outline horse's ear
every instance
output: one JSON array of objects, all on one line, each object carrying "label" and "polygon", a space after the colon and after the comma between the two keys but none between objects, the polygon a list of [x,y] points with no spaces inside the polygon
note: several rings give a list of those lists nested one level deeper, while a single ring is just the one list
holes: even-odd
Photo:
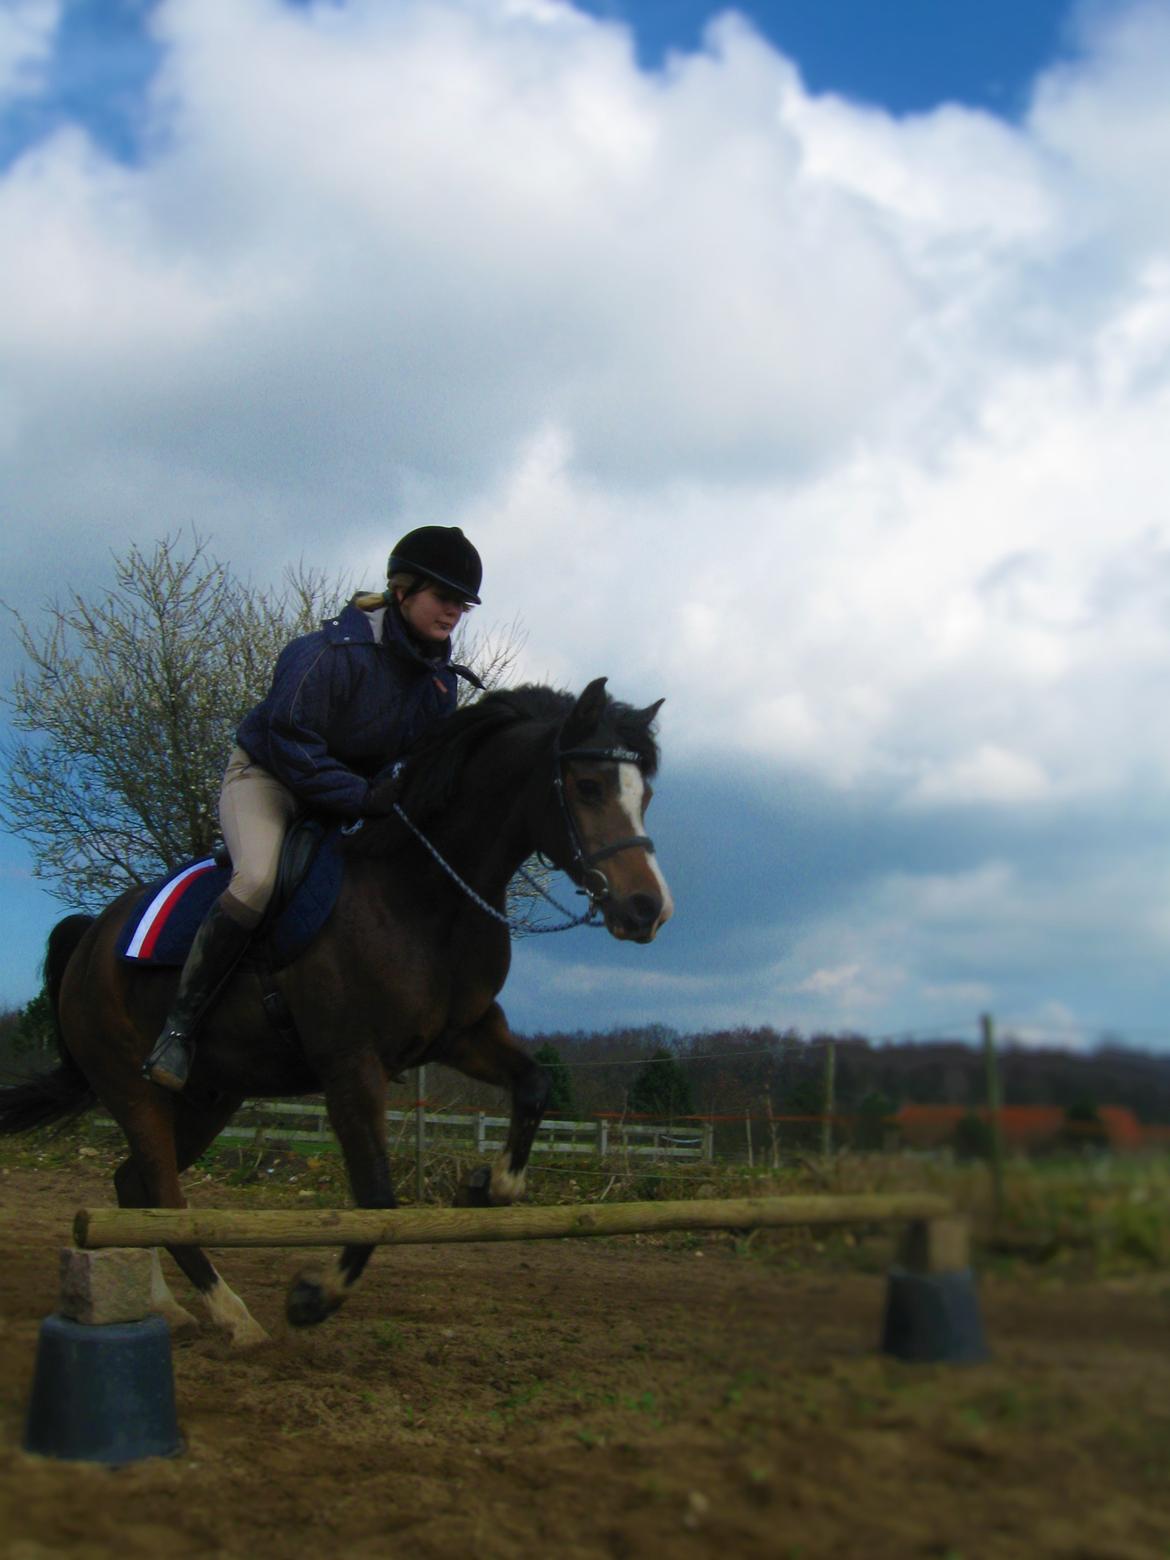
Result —
[{"label": "horse's ear", "polygon": [[661,698],[642,710],[636,713],[636,719],[647,728],[651,725],[666,699]]},{"label": "horse's ear", "polygon": [[607,703],[606,686],[607,678],[601,677],[591,682],[582,693],[564,721],[560,738],[561,748],[566,750],[581,744],[601,723]]}]

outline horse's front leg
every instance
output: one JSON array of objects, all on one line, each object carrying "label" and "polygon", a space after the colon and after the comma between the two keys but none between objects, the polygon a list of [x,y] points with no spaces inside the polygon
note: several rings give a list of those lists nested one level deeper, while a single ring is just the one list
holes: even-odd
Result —
[{"label": "horse's front leg", "polygon": [[526,1168],[532,1145],[547,1104],[549,1089],[548,1073],[522,1050],[511,1034],[501,1008],[495,1002],[476,1024],[444,1043],[439,1060],[470,1077],[511,1089],[512,1112],[506,1146],[493,1165],[473,1172],[455,1199],[458,1206],[486,1206],[512,1203],[523,1193]]},{"label": "horse's front leg", "polygon": [[[330,1122],[340,1143],[355,1204],[361,1208],[395,1208],[397,1204],[390,1177],[386,1138],[386,1075],[380,1062],[371,1052],[350,1061],[342,1073],[325,1081],[325,1098]],[[344,1302],[362,1274],[374,1247],[368,1245],[344,1246],[332,1268],[313,1264],[300,1272],[290,1288],[286,1304],[287,1320],[294,1326],[314,1325],[324,1320]]]},{"label": "horse's front leg", "polygon": [[[241,1102],[235,1098],[220,1100],[215,1106],[200,1108],[184,1095],[171,1100],[152,1084],[134,1079],[132,1087],[141,1100],[121,1121],[132,1156],[119,1165],[113,1177],[120,1207],[185,1208],[179,1176],[215,1138]],[[226,1333],[233,1348],[248,1349],[268,1341],[268,1335],[198,1246],[171,1246],[167,1250],[200,1293],[212,1323]],[[191,1324],[194,1320],[169,1292],[156,1249],[152,1256],[151,1303],[177,1330]]]}]

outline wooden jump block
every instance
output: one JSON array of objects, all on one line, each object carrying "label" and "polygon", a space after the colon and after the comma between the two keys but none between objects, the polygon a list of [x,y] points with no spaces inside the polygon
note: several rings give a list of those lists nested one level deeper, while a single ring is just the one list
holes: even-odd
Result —
[{"label": "wooden jump block", "polygon": [[58,1313],[72,1322],[97,1326],[142,1321],[151,1314],[151,1280],[153,1261],[151,1251],[144,1249],[108,1249],[95,1252],[63,1247],[60,1254],[60,1292]]},{"label": "wooden jump block", "polygon": [[963,1217],[952,1214],[947,1216],[914,1220],[909,1224],[902,1247],[901,1261],[907,1271],[920,1274],[934,1274],[966,1271],[970,1265],[970,1236],[969,1221]]}]

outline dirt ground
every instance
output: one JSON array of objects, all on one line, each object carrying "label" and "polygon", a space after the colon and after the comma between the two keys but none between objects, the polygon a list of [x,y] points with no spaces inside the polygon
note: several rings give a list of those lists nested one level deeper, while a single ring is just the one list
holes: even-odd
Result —
[{"label": "dirt ground", "polygon": [[984,1274],[981,1299],[994,1362],[967,1368],[901,1365],[876,1354],[884,1280],[831,1257],[796,1269],[774,1245],[721,1235],[380,1250],[357,1297],[318,1330],[290,1333],[283,1324],[283,1294],[303,1252],[223,1252],[223,1271],[275,1339],[267,1349],[235,1357],[208,1330],[174,1344],[174,1369],[185,1455],[116,1469],[35,1458],[20,1451],[39,1323],[55,1304],[57,1255],[76,1207],[109,1202],[107,1177],[83,1167],[0,1172],[0,1553],[12,1560],[75,1557],[527,1556],[934,1557],[949,1559],[1170,1557],[1170,1275],[1104,1283],[1046,1281],[1031,1273]]}]

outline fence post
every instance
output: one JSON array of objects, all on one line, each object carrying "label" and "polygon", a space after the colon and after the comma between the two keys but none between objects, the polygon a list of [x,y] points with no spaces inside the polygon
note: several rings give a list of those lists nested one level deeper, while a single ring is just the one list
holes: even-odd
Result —
[{"label": "fence post", "polygon": [[745,1123],[747,1150],[747,1164],[749,1169],[754,1168],[752,1126],[750,1111],[744,1118]]},{"label": "fence post", "polygon": [[421,1205],[424,1199],[425,1185],[424,1163],[425,1145],[425,1108],[426,1066],[421,1064],[416,1071],[416,1202]]},{"label": "fence post", "polygon": [[609,1124],[607,1119],[598,1119],[597,1127],[598,1133],[598,1156],[601,1161],[607,1157],[609,1150]]},{"label": "fence post", "polygon": [[828,1158],[832,1152],[832,1119],[835,1103],[835,1042],[831,1039],[826,1042],[825,1056],[821,1148],[822,1157]]},{"label": "fence post", "polygon": [[773,1170],[780,1170],[780,1156],[777,1131],[772,1103],[770,1085],[765,1091],[764,1096],[771,1143],[771,1166]]},{"label": "fence post", "polygon": [[709,1163],[714,1161],[714,1124],[708,1120],[702,1123],[703,1136],[702,1151],[704,1161]]},{"label": "fence post", "polygon": [[1003,1193],[1003,1151],[1001,1114],[1002,1098],[997,1059],[993,1017],[989,1014],[982,1014],[981,1024],[986,1074],[987,1107],[990,1132],[990,1165],[992,1177],[993,1205],[994,1216],[997,1223],[1002,1215]]}]

